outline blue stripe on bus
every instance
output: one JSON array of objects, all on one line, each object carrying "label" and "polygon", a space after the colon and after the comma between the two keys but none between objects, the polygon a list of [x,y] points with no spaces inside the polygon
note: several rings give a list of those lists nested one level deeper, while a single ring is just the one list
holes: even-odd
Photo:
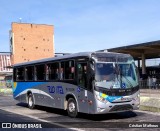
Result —
[{"label": "blue stripe on bus", "polygon": [[123,96],[109,96],[105,99],[108,100],[110,102],[112,102],[117,99],[121,98]]},{"label": "blue stripe on bus", "polygon": [[17,85],[15,91],[13,93],[15,98],[15,96],[16,96],[23,91],[27,89],[33,88],[33,87],[46,83],[44,82],[17,82]]}]

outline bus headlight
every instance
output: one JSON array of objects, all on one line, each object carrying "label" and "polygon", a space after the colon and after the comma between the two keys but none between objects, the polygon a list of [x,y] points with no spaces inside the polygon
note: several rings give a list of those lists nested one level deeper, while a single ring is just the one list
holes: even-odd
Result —
[{"label": "bus headlight", "polygon": [[132,99],[136,101],[140,99],[140,95],[139,94],[134,98]]},{"label": "bus headlight", "polygon": [[140,95],[138,94],[134,99],[133,97],[134,104],[139,105],[140,103]]},{"label": "bus headlight", "polygon": [[104,103],[105,103],[109,102],[104,98],[99,95],[95,95],[96,99]]}]

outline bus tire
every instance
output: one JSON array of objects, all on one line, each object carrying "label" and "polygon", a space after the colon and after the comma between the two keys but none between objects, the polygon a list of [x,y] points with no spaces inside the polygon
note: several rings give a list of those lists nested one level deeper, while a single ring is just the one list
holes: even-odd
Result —
[{"label": "bus tire", "polygon": [[30,93],[28,96],[28,106],[30,109],[34,109],[35,107],[34,98],[33,100],[33,95]]},{"label": "bus tire", "polygon": [[70,117],[74,118],[78,115],[77,104],[74,98],[69,98],[67,104],[67,108],[68,116],[70,116]]}]

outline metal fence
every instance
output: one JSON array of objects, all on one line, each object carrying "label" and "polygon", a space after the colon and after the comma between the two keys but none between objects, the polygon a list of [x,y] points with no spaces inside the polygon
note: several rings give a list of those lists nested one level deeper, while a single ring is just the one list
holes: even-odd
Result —
[{"label": "metal fence", "polygon": [[150,83],[149,85],[149,80],[140,80],[139,83],[140,89],[160,89],[160,79],[157,79],[155,85],[154,83]]}]

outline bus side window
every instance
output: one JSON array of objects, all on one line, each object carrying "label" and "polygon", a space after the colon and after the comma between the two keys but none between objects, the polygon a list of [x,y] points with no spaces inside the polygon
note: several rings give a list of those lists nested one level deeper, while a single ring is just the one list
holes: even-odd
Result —
[{"label": "bus side window", "polygon": [[23,81],[24,79],[24,67],[19,67],[21,68],[17,68],[17,75],[16,78],[17,76],[16,80],[19,81]]},{"label": "bus side window", "polygon": [[65,73],[64,79],[69,80],[73,80],[74,78],[74,61],[72,60],[68,60],[70,61],[66,61],[65,64],[65,70],[64,75]]},{"label": "bus side window", "polygon": [[63,80],[64,76],[64,69],[62,68],[60,68],[59,77],[60,75],[60,80]]},{"label": "bus side window", "polygon": [[34,67],[34,80],[37,81],[37,69],[38,68]]},{"label": "bus side window", "polygon": [[60,65],[62,66],[60,66],[59,75],[60,80],[63,80],[65,75],[64,73],[65,71],[65,63],[63,62],[62,61]]},{"label": "bus side window", "polygon": [[41,65],[36,65],[36,70],[37,80],[45,80],[45,65],[43,64]]},{"label": "bus side window", "polygon": [[59,74],[58,76],[59,70],[59,63],[49,63],[48,65],[47,63],[48,69],[48,80],[58,80],[59,78]]},{"label": "bus side window", "polygon": [[49,80],[49,66],[47,65],[45,65],[45,70],[46,74],[45,79],[48,80]]},{"label": "bus side window", "polygon": [[27,71],[28,73],[27,68],[25,68],[25,72],[26,76],[25,74],[25,80],[28,80],[28,76]]},{"label": "bus side window", "polygon": [[59,76],[59,68],[58,68],[56,69],[55,70],[55,78],[57,81],[60,77]]},{"label": "bus side window", "polygon": [[34,79],[34,66],[29,66],[25,68],[25,71],[26,79],[24,80],[29,81],[33,81]]},{"label": "bus side window", "polygon": [[74,67],[71,67],[70,70],[69,79],[74,79],[74,75],[75,71]]}]

